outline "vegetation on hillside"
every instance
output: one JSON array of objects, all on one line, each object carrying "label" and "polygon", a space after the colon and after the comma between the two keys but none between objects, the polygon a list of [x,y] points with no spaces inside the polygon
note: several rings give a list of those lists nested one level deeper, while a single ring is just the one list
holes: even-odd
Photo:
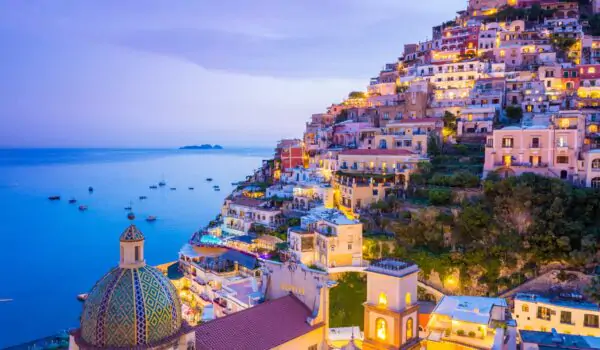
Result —
[{"label": "vegetation on hillside", "polygon": [[329,307],[330,313],[330,327],[334,328],[348,326],[358,326],[363,330],[364,320],[364,315],[363,304],[366,299],[366,276],[360,273],[353,272],[342,274],[338,280],[338,285],[330,290],[330,303]]}]

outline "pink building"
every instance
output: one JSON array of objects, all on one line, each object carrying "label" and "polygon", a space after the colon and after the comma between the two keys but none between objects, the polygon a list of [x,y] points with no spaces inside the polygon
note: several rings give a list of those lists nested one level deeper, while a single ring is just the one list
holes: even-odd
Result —
[{"label": "pink building", "polygon": [[336,145],[348,147],[357,147],[358,142],[359,130],[371,127],[370,123],[364,122],[357,122],[347,121],[338,124],[333,127],[333,143]]}]

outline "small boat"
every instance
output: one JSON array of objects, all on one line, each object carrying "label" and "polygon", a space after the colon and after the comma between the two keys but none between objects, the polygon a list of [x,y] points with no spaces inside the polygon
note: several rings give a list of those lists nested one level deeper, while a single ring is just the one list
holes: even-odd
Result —
[{"label": "small boat", "polygon": [[159,181],[158,186],[162,187],[166,186],[166,182],[164,178],[164,173],[163,175],[160,182]]},{"label": "small boat", "polygon": [[214,185],[213,188],[215,188],[215,189],[220,187],[218,186],[220,185]]},{"label": "small boat", "polygon": [[95,189],[91,186],[89,187],[88,188],[88,192],[93,192],[94,190]]},{"label": "small boat", "polygon": [[128,213],[127,218],[130,220],[134,220],[135,218],[135,216],[133,212],[129,212],[131,213]]},{"label": "small boat", "polygon": [[194,190],[194,187],[188,187],[189,190]]},{"label": "small boat", "polygon": [[131,211],[132,209],[132,207],[130,206],[126,207],[125,206],[124,210]]},{"label": "small boat", "polygon": [[157,220],[157,218],[158,217],[154,216],[151,215],[147,217],[146,220],[148,222],[153,222]]},{"label": "small boat", "polygon": [[86,211],[88,208],[88,206],[86,205],[80,205],[78,209],[81,211]]},{"label": "small boat", "polygon": [[49,196],[48,199],[52,201],[60,200],[61,197],[57,195],[53,196]]},{"label": "small boat", "polygon": [[173,191],[177,189],[175,187],[171,187],[170,190]]},{"label": "small boat", "polygon": [[206,178],[206,181],[209,182],[213,181],[213,179],[211,178]]},{"label": "small boat", "polygon": [[141,200],[143,200],[147,199],[147,196],[139,196],[140,201]]},{"label": "small boat", "polygon": [[220,191],[220,188],[219,187],[215,187],[214,190],[216,191]]},{"label": "small boat", "polygon": [[73,204],[77,202],[77,200],[73,198],[68,201],[69,204]]},{"label": "small boat", "polygon": [[155,185],[152,185],[148,187],[151,189],[156,189],[159,187]]},{"label": "small boat", "polygon": [[88,296],[88,294],[86,293],[81,294],[77,295],[77,300],[82,301],[82,302],[86,300]]}]

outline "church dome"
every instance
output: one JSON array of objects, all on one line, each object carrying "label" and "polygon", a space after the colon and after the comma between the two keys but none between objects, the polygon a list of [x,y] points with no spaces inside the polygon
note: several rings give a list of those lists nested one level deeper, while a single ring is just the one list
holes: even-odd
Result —
[{"label": "church dome", "polygon": [[134,226],[130,226],[121,236],[121,263],[105,275],[97,282],[90,292],[84,304],[81,319],[81,336],[86,343],[101,348],[108,347],[135,347],[155,344],[173,335],[179,331],[182,325],[181,304],[176,288],[162,272],[155,268],[146,265],[143,256],[144,235]]}]

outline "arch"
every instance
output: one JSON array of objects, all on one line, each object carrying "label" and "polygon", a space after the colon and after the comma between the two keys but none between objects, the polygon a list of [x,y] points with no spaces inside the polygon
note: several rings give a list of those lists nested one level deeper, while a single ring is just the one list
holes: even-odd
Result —
[{"label": "arch", "polygon": [[600,189],[600,177],[596,177],[591,180],[591,187],[595,189]]},{"label": "arch", "polygon": [[565,170],[561,170],[560,174],[560,178],[563,179],[567,179],[568,175],[568,172]]},{"label": "arch", "polygon": [[599,159],[595,159],[593,160],[591,165],[592,169],[600,169],[600,157]]},{"label": "arch", "polygon": [[409,317],[406,322],[406,331],[405,329],[406,339],[407,341],[413,338],[414,336],[414,327],[413,318],[411,317]]},{"label": "arch", "polygon": [[376,334],[376,338],[380,340],[385,341],[387,338],[387,323],[385,319],[381,318],[377,318],[375,322]]}]

